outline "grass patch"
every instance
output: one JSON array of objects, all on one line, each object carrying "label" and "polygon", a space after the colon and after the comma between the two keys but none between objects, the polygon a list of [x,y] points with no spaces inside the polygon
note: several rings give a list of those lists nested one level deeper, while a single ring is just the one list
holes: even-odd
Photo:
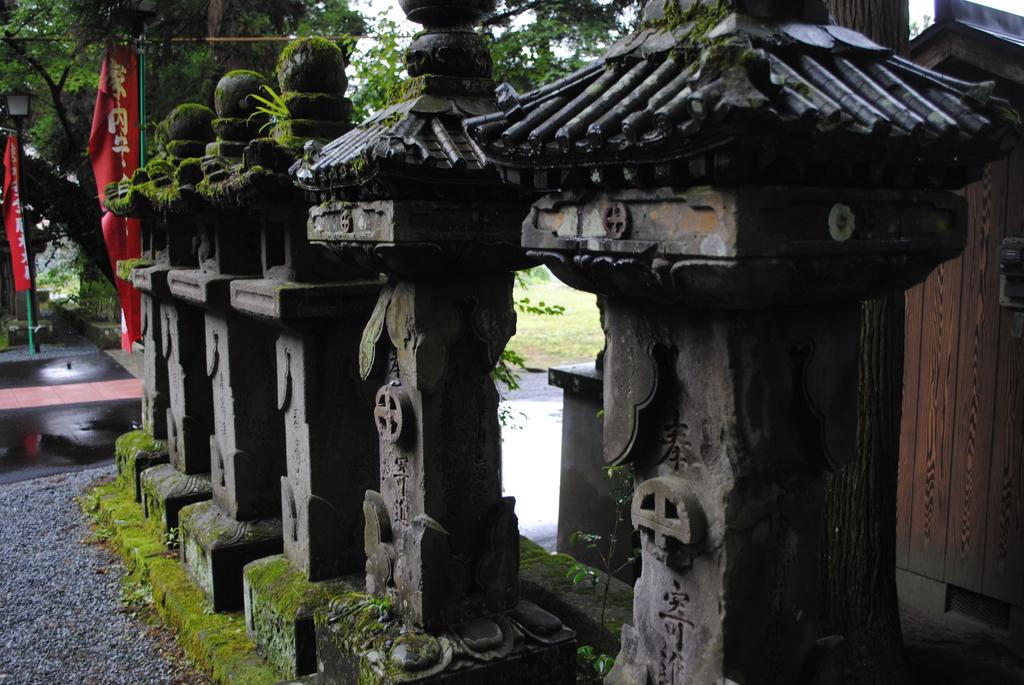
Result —
[{"label": "grass patch", "polygon": [[0,352],[6,351],[9,346],[9,335],[7,327],[7,321],[0,321]]},{"label": "grass patch", "polygon": [[561,316],[540,316],[520,313],[518,317],[517,332],[507,346],[523,357],[527,368],[544,369],[564,364],[592,361],[603,347],[604,342],[595,295],[570,288],[555,279],[546,281],[533,282],[524,286],[517,284],[515,291],[516,301],[526,298],[534,305],[563,306],[565,310]]},{"label": "grass patch", "polygon": [[247,634],[242,613],[213,613],[200,590],[188,580],[176,554],[168,552],[163,541],[146,526],[141,507],[134,501],[133,494],[117,481],[93,487],[80,499],[82,508],[95,522],[93,542],[105,542],[125,560],[126,570],[124,600],[131,606],[151,599],[155,611],[176,633],[178,644],[197,667],[209,674],[212,682],[237,685],[273,685],[284,680],[256,651],[256,647]]}]

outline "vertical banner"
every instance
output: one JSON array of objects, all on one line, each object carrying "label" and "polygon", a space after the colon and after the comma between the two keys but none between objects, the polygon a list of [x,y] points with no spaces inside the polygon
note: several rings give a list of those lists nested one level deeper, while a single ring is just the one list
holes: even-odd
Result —
[{"label": "vertical banner", "polygon": [[10,245],[15,292],[31,290],[31,272],[26,241],[25,229],[20,199],[20,178],[21,174],[18,139],[11,135],[7,140],[3,159],[5,170],[3,186],[3,199],[2,210],[7,239]]},{"label": "vertical banner", "polygon": [[[141,230],[139,220],[119,217],[104,209],[106,184],[128,179],[139,166],[140,152],[139,91],[137,55],[131,46],[122,45],[109,48],[102,67],[89,144],[89,150],[103,215],[101,225],[112,269],[116,274],[118,261],[140,257],[141,251]],[[129,351],[133,342],[141,337],[141,296],[130,283],[115,277],[122,313],[122,347]]]}]

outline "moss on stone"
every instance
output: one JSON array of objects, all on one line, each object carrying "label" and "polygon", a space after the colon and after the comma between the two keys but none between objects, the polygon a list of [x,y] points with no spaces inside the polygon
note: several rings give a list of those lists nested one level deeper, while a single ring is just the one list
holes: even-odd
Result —
[{"label": "moss on stone", "polygon": [[132,456],[139,451],[161,451],[166,448],[163,441],[154,439],[152,436],[143,430],[140,429],[123,434],[115,442],[115,456]]},{"label": "moss on stone", "polygon": [[117,267],[116,274],[119,279],[126,281],[131,282],[132,276],[132,271],[137,268],[143,268],[151,266],[155,263],[149,258],[140,257],[132,259],[120,260],[117,263]]},{"label": "moss on stone", "polygon": [[260,166],[254,166],[247,169],[240,168],[223,180],[212,180],[210,176],[206,176],[196,187],[197,192],[203,197],[217,205],[232,204],[237,204],[242,194],[262,179],[272,178],[275,173]]},{"label": "moss on stone", "polygon": [[290,42],[280,54],[276,67],[276,74],[281,90],[310,93],[343,94],[347,86],[347,79],[345,73],[346,64],[344,54],[340,47],[331,41],[320,37],[306,37]]},{"label": "moss on stone", "polygon": [[332,597],[327,586],[321,583],[313,583],[308,580],[283,556],[257,560],[246,566],[245,573],[247,581],[269,599],[276,611],[282,615],[294,617],[305,610],[327,605]]},{"label": "moss on stone", "polygon": [[147,174],[150,179],[156,179],[160,177],[173,177],[176,166],[173,162],[165,158],[151,160],[145,167]]},{"label": "moss on stone", "polygon": [[427,92],[428,80],[427,76],[418,76],[402,80],[389,91],[387,106],[414,99]]},{"label": "moss on stone", "polygon": [[169,156],[175,158],[190,158],[205,155],[205,149],[208,143],[203,141],[183,140],[173,140],[166,143],[164,147]]},{"label": "moss on stone", "polygon": [[339,95],[324,93],[283,92],[282,96],[290,113],[297,119],[315,119],[333,121],[348,121],[351,117],[353,106],[350,100]]},{"label": "moss on stone", "polygon": [[282,676],[261,657],[246,632],[244,619],[240,613],[211,613],[202,594],[188,579],[176,555],[166,552],[164,542],[146,528],[140,508],[134,503],[131,493],[115,482],[94,488],[81,499],[84,510],[92,516],[98,525],[110,533],[110,544],[125,560],[129,581],[144,585],[152,595],[154,609],[175,631],[178,643],[196,666],[208,673],[213,683],[237,685],[273,685],[282,681]]},{"label": "moss on stone", "polygon": [[223,118],[245,118],[255,111],[255,103],[248,95],[260,94],[261,87],[268,84],[268,80],[260,73],[250,70],[238,69],[226,73],[219,81],[215,89],[215,110],[218,117]]},{"label": "moss on stone", "polygon": [[[579,562],[568,554],[551,554],[525,537],[520,537],[520,583],[522,596],[530,600],[559,617],[567,625],[577,631],[579,643],[593,645],[601,651],[613,656],[618,653],[622,624],[632,621],[633,590],[629,585],[613,578],[608,596],[604,626],[600,625],[603,582],[596,588],[588,583],[574,584],[568,576],[570,569]],[[604,572],[598,572],[603,579]]]},{"label": "moss on stone", "polygon": [[195,185],[203,179],[204,175],[202,167],[202,159],[197,157],[187,158],[182,160],[175,171],[174,178],[176,185],[180,186],[189,185]]},{"label": "moss on stone", "polygon": [[434,639],[426,633],[405,624],[394,615],[392,606],[388,600],[361,592],[348,592],[335,599],[331,604],[331,617],[325,623],[323,618],[319,619],[318,629],[325,629],[340,653],[362,656],[376,651],[381,657],[376,660],[377,667],[364,657],[360,658],[359,685],[368,684],[395,683],[403,673],[391,660],[391,651],[404,642],[417,639]]},{"label": "moss on stone", "polygon": [[137,455],[142,452],[162,452],[165,448],[165,442],[153,438],[149,433],[141,429],[126,433],[118,437],[115,443],[115,461],[118,474],[117,478],[120,483],[134,494],[135,480],[135,470],[134,463]]},{"label": "moss on stone", "polygon": [[309,119],[289,119],[275,124],[272,131],[272,136],[299,136],[307,139],[331,140],[342,135],[353,127],[350,123],[343,121],[332,121]]},{"label": "moss on stone", "polygon": [[209,142],[213,140],[213,131],[211,123],[216,115],[209,107],[196,103],[185,103],[177,106],[169,113],[162,123],[165,128],[169,141],[198,141]]},{"label": "moss on stone", "polygon": [[646,28],[650,28],[671,31],[684,27],[688,27],[685,36],[681,39],[684,45],[693,45],[701,42],[706,35],[732,12],[731,4],[725,0],[697,0],[685,10],[680,7],[678,0],[665,0],[664,12],[662,17],[655,21],[648,23]]}]

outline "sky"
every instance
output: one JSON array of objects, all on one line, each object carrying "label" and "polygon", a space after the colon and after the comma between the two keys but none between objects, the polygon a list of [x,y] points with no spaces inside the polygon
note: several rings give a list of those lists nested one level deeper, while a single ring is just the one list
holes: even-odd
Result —
[{"label": "sky", "polygon": [[[356,4],[362,8],[367,9],[370,16],[375,16],[382,11],[387,11],[391,17],[397,20],[403,18],[402,14],[393,0],[357,0]],[[916,21],[923,26],[925,17],[934,17],[934,0],[909,0],[909,14],[911,21]],[[1024,0],[969,0],[976,3],[1018,14],[1024,14]]]},{"label": "sky", "polygon": [[[980,4],[1019,14],[1024,13],[1024,0],[969,0]],[[919,18],[925,16],[934,16],[934,0],[909,0],[911,18]],[[365,8],[369,7],[373,15],[384,9],[389,11],[393,8],[397,11],[396,3],[391,0],[357,0],[357,4]]]},{"label": "sky", "polygon": [[[1024,14],[1024,0],[969,0],[973,2],[1017,14]],[[933,0],[909,0],[910,8],[910,15],[912,19],[924,16],[934,16],[934,4]]]}]

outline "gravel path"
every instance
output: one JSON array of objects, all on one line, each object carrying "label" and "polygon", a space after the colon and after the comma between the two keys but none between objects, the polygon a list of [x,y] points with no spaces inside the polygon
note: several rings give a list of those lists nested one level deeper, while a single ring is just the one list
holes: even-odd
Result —
[{"label": "gravel path", "polygon": [[73,500],[92,480],[113,474],[113,466],[47,477],[0,486],[0,547],[3,555],[0,569],[0,685],[70,684],[97,685],[206,682],[183,665],[183,658],[165,631],[146,624],[121,605],[122,565],[119,558],[98,545],[82,543],[91,535],[82,512]]}]

